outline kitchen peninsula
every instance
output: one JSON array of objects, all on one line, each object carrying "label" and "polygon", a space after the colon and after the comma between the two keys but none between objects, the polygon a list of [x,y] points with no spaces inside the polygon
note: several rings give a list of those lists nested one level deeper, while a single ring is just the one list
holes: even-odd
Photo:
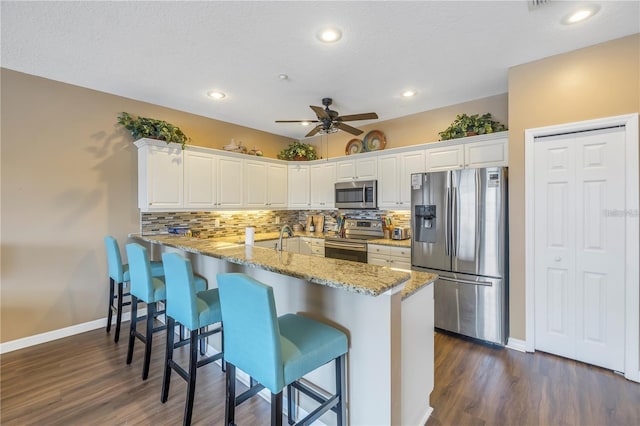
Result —
[{"label": "kitchen peninsula", "polygon": [[[243,272],[273,287],[279,316],[288,312],[301,313],[327,323],[345,332],[349,339],[349,351],[347,363],[348,383],[348,425],[424,424],[431,411],[429,399],[434,383],[433,332],[433,283],[436,275],[334,259],[316,257],[241,244],[239,239],[202,239],[170,235],[130,236],[135,239],[150,244],[152,256],[158,258],[162,252],[173,251],[187,255],[192,261],[194,270],[208,278],[210,288],[215,286],[217,272]],[[327,365],[305,377],[316,386],[329,392],[334,390],[332,365]],[[336,417],[329,413],[321,418],[324,423],[333,424]],[[301,410],[310,410],[312,406],[303,397],[300,401]]]}]

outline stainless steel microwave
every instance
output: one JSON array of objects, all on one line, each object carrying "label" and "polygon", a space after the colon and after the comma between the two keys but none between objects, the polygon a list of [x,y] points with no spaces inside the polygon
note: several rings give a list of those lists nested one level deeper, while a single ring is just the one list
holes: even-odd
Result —
[{"label": "stainless steel microwave", "polygon": [[377,180],[369,180],[367,181],[339,182],[335,183],[335,207],[339,209],[375,209],[378,207],[377,200]]}]

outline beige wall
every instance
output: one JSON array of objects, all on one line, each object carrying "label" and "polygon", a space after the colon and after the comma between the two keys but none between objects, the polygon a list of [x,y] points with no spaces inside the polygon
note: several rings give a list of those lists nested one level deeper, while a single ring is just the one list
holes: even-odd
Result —
[{"label": "beige wall", "polygon": [[[384,133],[387,141],[386,149],[439,141],[438,132],[447,128],[455,118],[457,114],[465,113],[470,114],[483,114],[487,112],[492,113],[494,119],[506,125],[508,121],[507,93],[498,95],[410,115],[391,120],[379,121],[363,126],[359,126],[357,121],[347,123],[364,131],[356,138],[363,139],[368,131],[379,130]],[[325,158],[331,158],[345,155],[345,149],[347,142],[357,137],[344,132],[339,132],[328,135],[314,136],[303,141],[317,147]]]},{"label": "beige wall", "polygon": [[568,53],[511,68],[509,72],[509,127],[510,253],[510,336],[519,339],[525,339],[525,297],[524,274],[525,270],[524,219],[526,213],[524,209],[524,129],[640,112],[640,34],[631,36]]},{"label": "beige wall", "polygon": [[103,235],[112,234],[123,244],[128,233],[139,232],[139,211],[137,207],[137,152],[130,135],[116,124],[116,116],[122,111],[163,119],[176,124],[195,140],[193,144],[219,148],[233,138],[260,146],[266,154],[274,157],[291,139],[152,105],[2,69],[1,120],[1,258],[0,342],[5,342],[106,317],[107,290],[105,253],[102,241]]}]

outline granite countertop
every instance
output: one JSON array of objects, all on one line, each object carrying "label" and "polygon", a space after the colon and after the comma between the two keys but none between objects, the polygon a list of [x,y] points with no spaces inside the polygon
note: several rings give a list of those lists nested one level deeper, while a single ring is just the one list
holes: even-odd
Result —
[{"label": "granite countertop", "polygon": [[[159,244],[184,250],[188,252],[210,256],[238,264],[259,267],[263,269],[315,283],[371,296],[377,296],[403,283],[407,282],[402,291],[402,298],[408,297],[419,289],[435,280],[438,275],[412,271],[397,270],[387,267],[329,258],[322,258],[266,248],[244,245],[244,235],[232,237],[205,239],[174,235],[155,235],[143,236],[136,233],[129,236],[153,244]],[[255,236],[254,241],[260,241],[278,238],[279,233],[260,233]],[[307,235],[303,232],[295,235],[302,236],[316,236],[322,239],[322,234]]]}]

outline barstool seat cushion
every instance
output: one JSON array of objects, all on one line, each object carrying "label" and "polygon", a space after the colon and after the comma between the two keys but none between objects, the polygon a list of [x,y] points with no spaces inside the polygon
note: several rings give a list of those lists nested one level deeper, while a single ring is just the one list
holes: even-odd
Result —
[{"label": "barstool seat cushion", "polygon": [[284,371],[284,383],[288,384],[296,380],[347,352],[348,348],[347,338],[344,333],[332,327],[301,315],[287,314],[278,318],[281,337],[282,352]]},{"label": "barstool seat cushion", "polygon": [[[163,265],[161,261],[151,261],[151,273],[153,277],[159,277],[164,276],[164,270]],[[123,272],[122,277],[115,277],[117,278],[111,277],[117,282],[129,282],[130,278],[129,265],[124,263],[123,268]],[[117,280],[120,278],[120,281]]]},{"label": "barstool seat cushion", "polygon": [[212,290],[200,291],[197,294],[197,307],[200,327],[221,322],[221,315],[219,299],[219,293],[218,289],[210,289]]}]

